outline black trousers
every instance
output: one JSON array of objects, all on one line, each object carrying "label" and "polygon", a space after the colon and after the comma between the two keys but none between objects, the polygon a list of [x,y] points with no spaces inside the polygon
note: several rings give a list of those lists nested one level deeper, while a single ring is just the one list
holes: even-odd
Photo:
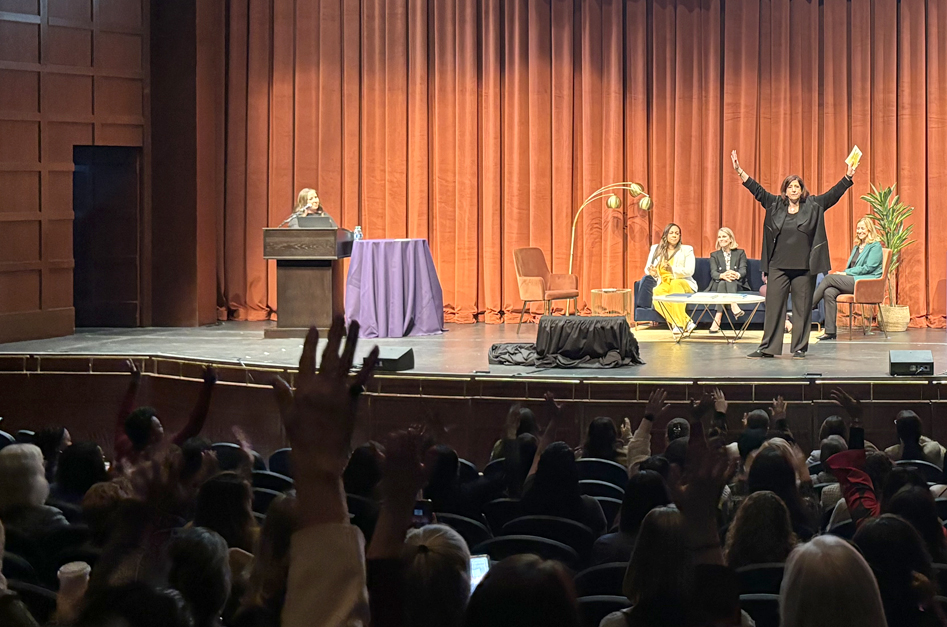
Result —
[{"label": "black trousers", "polygon": [[814,296],[814,305],[824,298],[825,302],[825,333],[833,335],[837,333],[836,319],[837,315],[837,297],[841,294],[854,294],[855,280],[852,276],[841,274],[830,274],[825,277],[816,290]]},{"label": "black trousers", "polygon": [[791,352],[808,350],[808,345],[812,314],[813,293],[815,288],[816,276],[809,274],[809,270],[785,270],[771,267],[768,274],[765,301],[764,331],[760,349],[764,353],[775,355],[782,355],[783,347],[784,324],[786,317],[788,296],[792,297],[793,323]]}]

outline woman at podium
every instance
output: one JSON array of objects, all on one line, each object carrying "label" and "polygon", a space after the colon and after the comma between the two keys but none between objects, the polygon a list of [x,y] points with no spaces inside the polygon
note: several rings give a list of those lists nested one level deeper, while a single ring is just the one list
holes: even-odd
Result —
[{"label": "woman at podium", "polygon": [[292,215],[283,223],[290,228],[299,228],[298,218],[315,215],[320,216],[327,215],[322,207],[320,199],[316,190],[309,188],[303,188],[298,194],[296,203]]}]

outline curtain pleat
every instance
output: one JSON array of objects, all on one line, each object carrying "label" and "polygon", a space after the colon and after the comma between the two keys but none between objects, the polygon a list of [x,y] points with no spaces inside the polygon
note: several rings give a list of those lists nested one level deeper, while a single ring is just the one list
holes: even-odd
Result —
[{"label": "curtain pleat", "polygon": [[718,226],[730,226],[751,257],[761,253],[762,212],[731,171],[729,153],[736,148],[744,168],[771,191],[790,173],[800,174],[813,194],[823,192],[845,173],[844,157],[855,143],[865,152],[854,189],[826,216],[833,266],[844,264],[852,244],[854,223],[869,210],[860,197],[874,185],[897,184],[903,200],[914,206],[915,243],[905,254],[898,299],[911,307],[915,325],[944,326],[947,296],[946,222],[936,201],[947,189],[947,4],[928,0],[228,0],[226,205],[217,240],[220,317],[249,320],[272,318],[277,309],[274,268],[262,259],[262,227],[278,224],[290,211],[299,188],[315,187],[328,210],[346,229],[361,225],[367,238],[428,238],[443,289],[447,321],[516,322],[522,309],[511,254],[518,247],[542,247],[552,272],[568,272],[573,218],[587,196],[605,184],[629,180],[641,183],[653,198],[654,210],[645,213],[626,195],[619,210],[594,201],[577,220],[573,271],[580,279],[580,308],[588,312],[590,289],[631,287],[640,277],[647,253],[667,223],[676,222],[700,257],[711,253]]}]

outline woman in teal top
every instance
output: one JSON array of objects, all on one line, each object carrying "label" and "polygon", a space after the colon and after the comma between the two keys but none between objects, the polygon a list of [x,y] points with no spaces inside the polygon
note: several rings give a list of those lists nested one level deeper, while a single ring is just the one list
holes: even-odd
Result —
[{"label": "woman in teal top", "polygon": [[882,277],[883,265],[883,254],[880,236],[874,223],[867,215],[857,222],[855,233],[856,241],[845,270],[832,272],[824,278],[817,288],[814,297],[814,307],[820,300],[825,299],[825,332],[817,339],[822,340],[832,340],[836,338],[837,297],[841,294],[853,294],[856,281],[863,279],[876,279]]}]

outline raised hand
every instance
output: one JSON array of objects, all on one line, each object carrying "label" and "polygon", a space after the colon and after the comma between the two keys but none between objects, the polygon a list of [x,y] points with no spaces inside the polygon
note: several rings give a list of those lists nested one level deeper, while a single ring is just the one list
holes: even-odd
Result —
[{"label": "raised hand", "polygon": [[732,150],[730,157],[734,171],[739,172],[741,168],[739,162],[736,150]]},{"label": "raised hand", "polygon": [[428,439],[422,427],[414,426],[405,431],[398,431],[391,434],[386,449],[384,476],[381,487],[385,500],[392,499],[413,504],[418,491],[426,484],[431,470],[425,463],[425,452],[427,448]]},{"label": "raised hand", "polygon": [[857,165],[853,166],[854,165],[849,164],[847,168],[846,176],[851,179],[854,175],[857,169]]},{"label": "raised hand", "polygon": [[378,348],[374,347],[356,376],[350,376],[358,337],[359,324],[355,321],[350,324],[343,352],[339,354],[342,338],[345,333],[344,320],[340,315],[333,320],[318,372],[316,370],[316,353],[319,336],[318,329],[310,328],[300,358],[296,392],[279,376],[273,382],[282,420],[293,449],[294,474],[307,474],[312,478],[341,477],[352,450],[351,440],[355,425],[357,401],[370,377],[378,356]]},{"label": "raised hand", "polygon": [[135,361],[131,359],[126,359],[125,364],[126,370],[130,373],[135,381],[140,381],[142,374]]},{"label": "raised hand", "polygon": [[781,395],[775,398],[769,411],[772,417],[777,418],[775,417],[785,416],[786,412],[787,412],[788,404]]},{"label": "raised hand", "polygon": [[662,388],[655,388],[651,394],[648,403],[645,408],[644,417],[649,420],[653,420],[670,408],[669,404],[665,403],[667,396],[667,392]]},{"label": "raised hand", "polygon": [[854,423],[860,422],[863,414],[863,409],[860,401],[849,394],[840,388],[834,388],[830,393],[830,398],[837,404],[844,408],[851,417]]},{"label": "raised hand", "polygon": [[692,400],[691,403],[692,422],[701,420],[703,416],[707,415],[715,405],[715,397],[711,394],[705,392],[698,401]]},{"label": "raised hand", "polygon": [[713,388],[715,389],[711,392],[714,402],[714,408],[716,412],[724,414],[727,412],[728,404],[724,395],[722,391],[718,388]]},{"label": "raised hand", "polygon": [[621,438],[625,443],[629,442],[633,435],[630,419],[626,417],[623,420],[621,426]]}]

